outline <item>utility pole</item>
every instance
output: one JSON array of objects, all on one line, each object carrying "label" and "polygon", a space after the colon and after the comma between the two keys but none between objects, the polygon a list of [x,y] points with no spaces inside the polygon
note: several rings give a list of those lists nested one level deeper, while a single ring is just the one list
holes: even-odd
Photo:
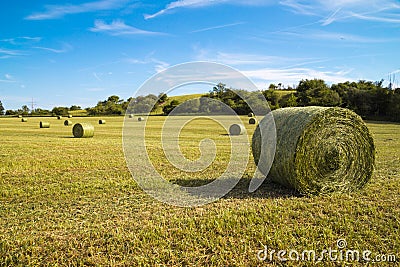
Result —
[{"label": "utility pole", "polygon": [[36,103],[35,104],[34,100],[32,96],[31,107],[31,114],[34,110],[34,106]]}]

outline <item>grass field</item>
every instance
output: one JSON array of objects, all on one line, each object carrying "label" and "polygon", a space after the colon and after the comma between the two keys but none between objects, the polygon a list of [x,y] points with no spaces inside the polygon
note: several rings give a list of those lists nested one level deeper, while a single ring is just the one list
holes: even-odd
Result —
[{"label": "grass field", "polygon": [[[395,254],[400,262],[400,124],[369,122],[368,126],[374,135],[377,149],[376,171],[371,181],[364,190],[354,193],[315,197],[302,197],[291,191],[267,181],[254,193],[247,193],[247,186],[255,166],[251,159],[243,178],[230,194],[214,203],[194,208],[182,208],[166,205],[151,198],[136,185],[126,165],[122,148],[122,117],[106,117],[107,125],[98,125],[99,118],[73,118],[72,122],[89,122],[95,124],[95,137],[87,139],[72,138],[71,126],[63,126],[63,120],[52,118],[42,119],[51,123],[50,129],[39,129],[40,118],[28,118],[28,122],[23,123],[17,118],[0,118],[0,266],[80,266],[256,266],[283,265],[276,257],[272,262],[257,260],[257,252],[266,246],[271,250],[310,250],[337,249],[336,240],[344,238],[347,242],[347,249],[372,251],[370,258],[379,254]],[[217,125],[204,122],[188,124],[182,133],[181,147],[183,154],[192,159],[199,157],[198,141],[207,136],[208,131],[214,132],[218,150],[216,161],[202,173],[187,175],[172,167],[162,155],[159,137],[161,127],[165,117],[155,116],[150,118],[148,136],[150,157],[158,170],[170,180],[186,184],[193,179],[196,184],[215,178],[224,170],[230,151],[229,138]],[[314,265],[313,262],[292,262],[286,264],[291,266]],[[326,261],[319,266],[339,266],[345,264]],[[250,138],[256,126],[245,123]]]}]

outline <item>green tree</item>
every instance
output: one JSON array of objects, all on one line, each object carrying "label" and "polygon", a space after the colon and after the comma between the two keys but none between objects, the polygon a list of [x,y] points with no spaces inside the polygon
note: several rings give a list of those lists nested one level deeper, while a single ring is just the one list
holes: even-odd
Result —
[{"label": "green tree", "polygon": [[28,115],[30,110],[27,105],[23,105],[21,108],[22,112],[22,115]]},{"label": "green tree", "polygon": [[16,115],[19,113],[17,111],[13,110],[6,110],[5,115]]},{"label": "green tree", "polygon": [[168,99],[168,98],[167,94],[163,93],[160,93],[158,97],[158,104],[162,104],[165,103]]},{"label": "green tree", "polygon": [[0,102],[0,115],[4,115],[4,110],[5,110],[1,101]]},{"label": "green tree", "polygon": [[163,112],[165,116],[166,115],[170,114],[171,111],[172,113],[172,110],[180,104],[179,101],[175,100],[172,100],[167,106],[166,104],[163,108]]},{"label": "green tree", "polygon": [[68,111],[69,111],[68,107],[54,107],[51,112],[56,115],[60,115],[63,116],[68,115]]},{"label": "green tree", "polygon": [[69,109],[70,111],[81,110],[81,107],[76,105],[72,105]]}]

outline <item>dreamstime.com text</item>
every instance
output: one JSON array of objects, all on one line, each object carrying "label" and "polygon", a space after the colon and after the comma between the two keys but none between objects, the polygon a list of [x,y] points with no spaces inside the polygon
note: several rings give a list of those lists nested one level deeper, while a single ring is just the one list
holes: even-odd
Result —
[{"label": "dreamstime.com text", "polygon": [[258,260],[271,262],[276,261],[300,261],[321,262],[325,261],[340,262],[396,262],[396,254],[375,254],[369,250],[357,250],[347,249],[347,243],[345,239],[339,239],[336,243],[337,248],[333,249],[333,248],[324,249],[320,251],[314,250],[307,250],[299,251],[294,249],[286,250],[278,250],[270,249],[266,246],[262,249],[257,252],[257,256]]}]

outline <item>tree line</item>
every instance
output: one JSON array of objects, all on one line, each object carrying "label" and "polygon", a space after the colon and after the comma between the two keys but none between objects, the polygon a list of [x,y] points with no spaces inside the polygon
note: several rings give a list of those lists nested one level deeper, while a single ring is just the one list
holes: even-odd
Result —
[{"label": "tree line", "polygon": [[[306,79],[299,82],[298,86],[294,89],[284,90],[271,89],[261,91],[272,110],[285,107],[323,106],[348,108],[354,111],[365,119],[372,119],[394,121],[400,122],[400,88],[393,89],[382,86],[384,80],[377,82],[367,81],[361,80],[357,82],[347,82],[335,84],[328,86],[323,79],[314,79],[310,80]],[[223,84],[219,84],[212,89],[207,96],[217,98],[234,109],[239,114],[246,114],[251,111],[247,104],[239,97],[235,94],[238,90],[228,88]],[[269,88],[275,87],[272,83]]]},{"label": "tree line", "polygon": [[[106,115],[122,115],[126,112],[135,113],[148,113],[169,115],[178,105],[181,113],[216,113],[225,111],[224,104],[240,115],[247,114],[252,111],[247,102],[251,102],[252,107],[263,106],[263,101],[267,100],[269,105],[272,110],[284,107],[325,106],[343,107],[354,111],[365,119],[373,119],[395,121],[400,121],[400,88],[394,89],[383,87],[383,81],[375,82],[361,80],[357,82],[347,82],[328,85],[322,79],[300,80],[296,88],[280,89],[282,85],[270,84],[269,89],[256,92],[252,92],[241,89],[228,88],[225,84],[220,83],[215,86],[203,97],[187,101],[182,105],[176,100],[168,101],[168,96],[164,93],[157,95],[151,94],[125,100],[115,95],[110,96],[106,100],[98,102],[96,106],[84,109],[76,105],[69,107],[55,107],[51,110],[39,109],[31,110],[25,105],[17,110],[5,110],[0,100],[0,115],[35,115],[39,116],[58,115],[67,115],[72,111],[84,110],[89,116]],[[259,97],[261,92],[265,99]],[[218,100],[221,105],[211,99]],[[246,98],[245,102],[242,97]]]}]

